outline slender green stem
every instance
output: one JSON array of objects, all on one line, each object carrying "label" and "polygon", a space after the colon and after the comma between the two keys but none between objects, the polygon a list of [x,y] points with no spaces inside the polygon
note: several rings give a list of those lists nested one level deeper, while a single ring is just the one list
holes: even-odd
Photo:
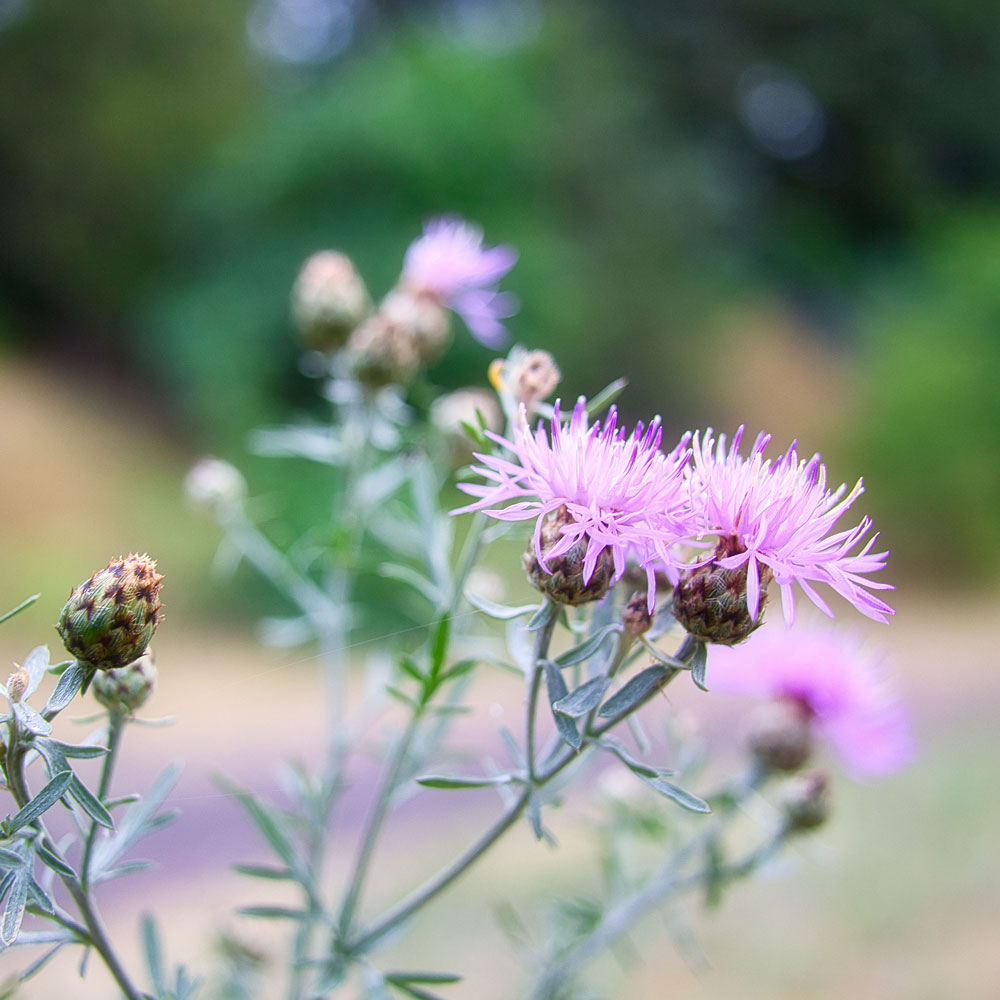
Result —
[{"label": "slender green stem", "polygon": [[[86,938],[98,953],[127,1000],[143,1000],[143,995],[133,984],[113,949],[94,902],[78,878],[59,873],[60,878],[73,900],[79,912],[86,930]],[[19,807],[23,808],[31,799],[23,767],[25,751],[22,745],[12,759],[8,753],[8,761],[14,765],[8,772],[9,787]],[[40,833],[44,846],[57,857],[62,857],[42,818],[38,816],[33,823]]]},{"label": "slender green stem", "polygon": [[741,803],[758,788],[765,775],[755,768],[743,781],[736,783],[725,807],[672,855],[669,861],[637,890],[621,899],[607,910],[596,926],[584,937],[576,941],[570,950],[548,966],[544,971],[530,996],[530,1000],[552,1000],[584,966],[620,937],[638,920],[655,907],[688,888],[703,884],[707,878],[722,875],[728,880],[744,876],[773,854],[787,837],[788,829],[784,824],[762,845],[749,852],[740,861],[716,871],[709,867],[685,874],[684,869],[692,859],[701,855],[726,829]]},{"label": "slender green stem", "polygon": [[[109,715],[108,728],[108,751],[104,757],[97,795],[98,800],[103,804],[109,791],[112,775],[117,759],[125,724],[125,716],[118,712],[111,711]],[[92,855],[98,833],[98,824],[92,820],[83,851],[80,874],[80,882],[85,891],[90,888],[90,870]]]},{"label": "slender green stem", "polygon": [[[525,786],[500,816],[466,851],[439,873],[386,913],[360,937],[349,943],[348,952],[356,955],[368,950],[387,934],[438,895],[470,867],[511,828],[524,812],[530,800],[532,787],[540,788],[553,779],[569,765],[580,758],[580,753],[563,745],[561,752],[556,748],[546,756],[547,766],[536,772],[531,786]],[[659,686],[640,702],[616,716],[607,720],[584,737],[584,746],[589,744],[637,710],[682,671],[679,669],[670,673]],[[693,650],[686,641],[678,653],[678,659],[691,656]]]},{"label": "slender green stem", "polygon": [[374,852],[377,840],[388,811],[393,796],[399,785],[400,778],[422,715],[422,710],[414,710],[409,721],[394,750],[392,758],[367,823],[361,835],[358,855],[350,882],[338,917],[337,930],[338,939],[343,942],[348,936]]},{"label": "slender green stem", "polygon": [[538,699],[545,658],[546,658],[558,615],[558,607],[546,596],[539,612],[547,613],[547,617],[536,631],[533,647],[531,670],[526,708],[525,737],[526,743],[525,752],[529,783],[533,783],[535,779],[536,758],[535,753],[535,729]]}]

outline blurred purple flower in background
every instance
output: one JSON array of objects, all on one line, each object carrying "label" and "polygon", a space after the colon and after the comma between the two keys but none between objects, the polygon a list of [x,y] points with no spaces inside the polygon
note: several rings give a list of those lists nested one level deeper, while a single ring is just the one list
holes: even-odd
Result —
[{"label": "blurred purple flower in background", "polygon": [[[603,425],[599,420],[588,426],[585,398],[579,397],[568,425],[563,427],[558,400],[547,432],[542,421],[532,433],[523,414],[515,429],[512,442],[492,433],[488,436],[514,455],[513,461],[497,455],[476,454],[481,463],[472,469],[491,482],[484,484],[459,483],[460,489],[480,500],[453,513],[480,510],[500,520],[536,520],[534,535],[535,554],[543,567],[585,537],[588,541],[583,581],[588,581],[604,549],[612,551],[615,580],[625,572],[627,556],[632,555],[647,572],[650,608],[655,600],[655,574],[657,561],[666,569],[673,565],[672,545],[688,538],[697,530],[689,507],[683,471],[689,456],[687,435],[669,455],[659,449],[662,433],[658,417],[645,428],[639,422],[631,435],[617,425],[617,411],[612,407]],[[563,526],[559,542],[542,554],[541,526],[546,516],[565,507],[572,521]],[[520,501],[502,509],[495,506],[516,498]]]},{"label": "blurred purple flower in background", "polygon": [[857,778],[886,775],[902,768],[913,758],[914,749],[908,714],[883,672],[880,662],[851,638],[829,629],[800,625],[792,630],[764,626],[747,643],[731,647],[713,646],[708,677],[711,690],[771,699],[790,699],[805,709],[816,733],[831,743],[850,774]]},{"label": "blurred purple flower in background", "polygon": [[500,321],[513,315],[517,309],[515,297],[499,291],[494,285],[515,265],[518,253],[510,246],[483,248],[483,235],[480,229],[458,218],[443,217],[434,219],[425,224],[423,235],[410,245],[404,259],[402,283],[417,292],[430,295],[460,315],[475,338],[488,347],[499,347],[507,341],[507,330]]},{"label": "blurred purple flower in background", "polygon": [[757,617],[761,591],[761,565],[771,571],[780,587],[786,624],[792,624],[796,612],[792,582],[797,582],[809,599],[827,615],[834,614],[810,582],[826,583],[869,618],[885,623],[894,609],[865,589],[892,589],[892,585],[862,578],[885,567],[888,552],[871,553],[877,533],[852,554],[872,526],[867,516],[853,529],[833,532],[835,524],[863,490],[861,479],[847,495],[844,483],[835,490],[826,489],[826,470],[817,453],[807,462],[798,458],[794,443],[778,461],[762,458],[771,435],[758,434],[748,459],[738,453],[744,429],[741,425],[727,451],[725,434],[715,439],[710,428],[702,438],[694,434],[693,461],[689,469],[692,504],[704,516],[703,532],[737,540],[739,553],[715,560],[723,568],[734,569],[747,563],[747,599],[750,616]]}]

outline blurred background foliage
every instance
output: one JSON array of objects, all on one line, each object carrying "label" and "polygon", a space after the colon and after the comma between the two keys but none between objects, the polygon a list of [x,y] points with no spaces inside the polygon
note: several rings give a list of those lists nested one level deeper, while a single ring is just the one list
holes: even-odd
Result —
[{"label": "blurred background foliage", "polygon": [[[167,0],[0,0],[0,349],[74,379],[166,440],[164,456],[143,455],[136,496],[169,507],[165,473],[207,450],[244,464],[247,429],[313,410],[316,388],[299,370],[288,317],[288,291],[301,259],[326,245],[350,252],[377,295],[392,285],[405,247],[429,215],[454,211],[483,224],[489,242],[516,244],[522,257],[507,283],[523,304],[511,326],[517,341],[553,350],[564,369],[563,394],[592,393],[621,373],[632,383],[623,405],[630,418],[660,411],[671,432],[709,423],[730,429],[743,420],[825,453],[835,482],[865,470],[870,502],[900,569],[920,573],[949,551],[969,573],[988,573],[1000,535],[1000,393],[1000,268],[999,7],[932,0],[871,4],[769,0],[562,2],[535,0]],[[321,499],[322,479],[293,464],[260,462],[250,472],[255,490],[287,491],[302,520]],[[443,388],[481,381],[491,354],[462,333],[430,379]],[[205,532],[186,538],[203,565]]]}]

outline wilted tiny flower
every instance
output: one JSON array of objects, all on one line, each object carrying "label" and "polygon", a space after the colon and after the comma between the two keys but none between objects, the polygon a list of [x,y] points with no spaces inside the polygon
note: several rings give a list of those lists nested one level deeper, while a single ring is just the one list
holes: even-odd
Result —
[{"label": "wilted tiny flower", "polygon": [[308,258],[300,270],[292,290],[292,311],[304,344],[308,348],[321,351],[334,351],[343,346],[350,331],[360,324],[371,311],[371,302],[366,286],[348,256],[334,251],[321,251]]},{"label": "wilted tiny flower", "polygon": [[148,646],[159,620],[161,607],[159,593],[162,576],[156,572],[156,563],[146,555],[132,554],[126,557],[115,559],[73,590],[62,610],[57,629],[68,651],[82,661],[102,670],[107,670],[125,666],[140,657]]},{"label": "wilted tiny flower", "polygon": [[126,666],[100,672],[95,676],[91,689],[98,702],[113,714],[127,715],[132,713],[144,705],[151,695],[156,683],[157,673],[151,648],[147,649],[141,657]]},{"label": "wilted tiny flower", "polygon": [[21,666],[15,666],[15,670],[8,676],[5,687],[7,693],[7,697],[11,704],[19,702],[27,689],[29,682],[29,677],[27,672]]},{"label": "wilted tiny flower", "polygon": [[522,404],[528,417],[532,416],[538,403],[551,395],[559,384],[561,374],[551,354],[543,350],[527,351],[515,344],[506,359],[497,359],[491,365],[489,371],[490,382],[504,397],[511,412],[517,413]]},{"label": "wilted tiny flower", "polygon": [[400,284],[402,288],[430,296],[459,314],[477,340],[494,348],[505,341],[508,333],[500,321],[516,312],[516,301],[510,296],[498,291],[495,285],[513,266],[517,258],[516,251],[506,246],[483,248],[483,231],[459,218],[435,218],[425,225],[423,235],[411,244],[406,253]]},{"label": "wilted tiny flower", "polygon": [[191,467],[185,479],[185,493],[195,503],[210,506],[231,506],[240,502],[246,496],[246,481],[240,472],[230,463],[216,458],[207,457],[199,460]]},{"label": "wilted tiny flower", "polygon": [[826,775],[820,772],[807,772],[795,776],[787,784],[781,797],[781,807],[786,819],[789,831],[802,832],[816,829],[828,820],[831,809],[830,783]]},{"label": "wilted tiny flower", "polygon": [[645,633],[651,628],[655,615],[649,608],[648,596],[646,592],[641,592],[632,595],[623,609],[622,620],[626,634],[634,638]]}]

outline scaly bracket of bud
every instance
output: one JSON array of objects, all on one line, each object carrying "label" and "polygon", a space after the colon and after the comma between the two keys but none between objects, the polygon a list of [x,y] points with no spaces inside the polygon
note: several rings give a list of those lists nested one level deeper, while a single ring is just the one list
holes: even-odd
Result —
[{"label": "scaly bracket of bud", "polygon": [[742,551],[735,537],[724,537],[719,540],[711,562],[682,570],[673,594],[673,612],[688,632],[704,641],[733,646],[743,641],[763,623],[763,614],[767,596],[767,586],[773,576],[767,567],[760,567],[761,592],[760,607],[756,620],[750,617],[747,602],[747,564],[731,570],[719,566],[716,560],[734,555]]},{"label": "scaly bracket of bud", "polygon": [[159,590],[163,577],[156,572],[156,563],[146,555],[131,554],[126,557],[115,559],[73,590],[63,608],[56,627],[67,650],[81,661],[104,671],[126,666],[139,658],[147,648],[160,618]]},{"label": "scaly bracket of bud", "polygon": [[147,649],[142,657],[123,667],[102,671],[93,680],[92,691],[97,701],[111,713],[119,715],[130,715],[144,705],[154,691],[157,673],[151,648]]}]

